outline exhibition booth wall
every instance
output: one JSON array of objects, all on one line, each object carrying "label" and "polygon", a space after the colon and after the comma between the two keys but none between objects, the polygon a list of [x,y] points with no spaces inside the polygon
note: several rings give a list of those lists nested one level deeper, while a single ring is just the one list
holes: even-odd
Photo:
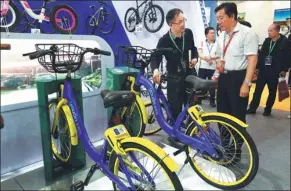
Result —
[{"label": "exhibition booth wall", "polygon": [[[253,30],[258,34],[260,42],[261,45],[267,36],[268,38],[268,28],[274,21],[278,22],[278,16],[279,16],[281,20],[285,20],[285,22],[288,22],[288,17],[289,19],[289,28],[290,26],[290,2],[288,1],[243,1],[241,2],[237,2],[238,11],[240,16],[245,20],[251,23],[252,27]],[[279,12],[283,12],[283,11],[288,14],[281,15]],[[282,24],[282,22],[278,23]],[[275,14],[276,11],[276,16]]]},{"label": "exhibition booth wall", "polygon": [[[136,7],[136,1],[106,1],[106,7],[107,11],[114,16],[116,24],[112,33],[108,34],[104,34],[96,30],[94,35],[88,35],[86,27],[86,19],[93,13],[88,6],[95,5],[97,9],[99,1],[56,1],[47,5],[52,7],[58,4],[68,4],[77,12],[79,25],[73,35],[57,34],[32,34],[29,29],[23,33],[9,33],[1,32],[1,43],[10,43],[12,48],[10,51],[1,52],[1,114],[4,118],[5,122],[5,128],[1,130],[1,175],[8,173],[29,165],[42,161],[42,152],[39,117],[35,79],[39,75],[44,75],[48,77],[54,77],[50,74],[46,73],[37,61],[32,61],[27,58],[23,58],[22,53],[31,52],[35,50],[34,43],[52,43],[56,42],[61,43],[75,43],[78,45],[86,47],[98,47],[116,53],[118,45],[139,45],[148,48],[155,48],[159,38],[169,30],[165,20],[163,27],[157,33],[149,33],[143,28],[130,33],[125,29],[124,22],[124,17],[126,10],[130,7]],[[82,77],[84,119],[88,133],[92,141],[95,142],[101,138],[107,123],[107,117],[100,94],[101,90],[106,89],[106,72],[107,68],[111,68],[115,66],[114,55],[107,57],[104,56],[98,57],[90,55],[84,62],[84,67],[79,73]],[[204,32],[205,22],[203,22],[203,12],[199,1],[155,1],[155,4],[160,5],[163,9],[165,15],[169,9],[176,7],[181,8],[185,13],[187,20],[186,26],[192,30],[195,38],[196,43],[204,39]],[[42,2],[38,1],[28,1],[32,9],[40,9]],[[53,27],[49,24],[45,23],[41,25],[45,31],[50,31]],[[24,12],[22,6],[16,1],[15,3],[20,12]],[[207,19],[211,22],[212,13],[208,12]],[[208,5],[212,12],[214,4]],[[94,78],[95,83],[90,82],[90,78]]]}]

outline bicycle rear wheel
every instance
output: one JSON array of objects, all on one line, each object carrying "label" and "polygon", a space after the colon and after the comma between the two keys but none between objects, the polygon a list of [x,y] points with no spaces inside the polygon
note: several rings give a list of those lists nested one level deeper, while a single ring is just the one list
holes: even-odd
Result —
[{"label": "bicycle rear wheel", "polygon": [[[250,183],[253,180],[257,173],[259,165],[259,157],[256,145],[247,131],[229,118],[216,115],[208,115],[202,116],[202,120],[208,125],[203,131],[211,142],[212,146],[216,149],[220,159],[215,159],[198,151],[197,149],[189,147],[190,156],[192,160],[189,161],[191,166],[200,177],[208,183],[220,189],[233,190],[239,189],[244,187]],[[193,137],[201,136],[201,133],[192,121],[189,125],[185,134]],[[224,138],[221,142],[217,134],[221,133],[220,137]],[[242,153],[247,150],[249,153],[248,157],[246,153]],[[249,166],[245,165],[248,160],[250,162]],[[217,131],[213,130],[217,124]],[[220,144],[216,144],[218,137]],[[214,169],[207,169],[214,166]],[[218,172],[223,169],[223,173]],[[244,140],[243,144],[240,140]],[[233,183],[229,181],[233,179]],[[209,123],[215,123],[212,125]]]},{"label": "bicycle rear wheel", "polygon": [[[73,147],[71,143],[71,138],[70,131],[71,129],[70,125],[73,122],[71,118],[67,116],[62,108],[61,108],[58,125],[57,126],[56,131],[52,132],[54,131],[51,129],[51,141],[53,154],[57,160],[63,163],[65,163],[70,159]],[[55,116],[57,101],[56,99],[53,99],[49,101],[49,111],[50,125],[53,129],[53,123]]]},{"label": "bicycle rear wheel", "polygon": [[[131,143],[125,143],[121,145],[127,154],[128,155],[121,157],[130,163],[126,162],[127,170],[129,170],[132,175],[140,176],[141,180],[140,182],[135,179],[131,179],[136,188],[135,190],[177,190],[182,191],[183,189],[179,179],[175,172],[170,171],[169,167],[164,163],[163,159],[156,154],[148,148],[145,147],[137,143],[129,142]],[[126,186],[130,187],[127,181],[126,177],[122,171],[122,167],[116,153],[114,151],[110,159],[109,163],[109,167],[110,171],[120,178],[120,179]],[[152,183],[147,176],[142,173],[145,171],[147,171],[152,179],[158,177],[158,179],[154,179]],[[118,189],[116,184],[113,183],[114,190]],[[144,169],[139,168],[137,163],[140,163]],[[163,173],[164,175],[163,177],[159,174]],[[136,163],[135,159],[139,160]],[[154,182],[155,186],[152,185]]]}]

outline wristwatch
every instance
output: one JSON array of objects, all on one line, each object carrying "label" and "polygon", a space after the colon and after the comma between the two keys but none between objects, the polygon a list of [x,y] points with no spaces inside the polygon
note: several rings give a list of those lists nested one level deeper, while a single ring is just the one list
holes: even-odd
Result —
[{"label": "wristwatch", "polygon": [[252,84],[249,80],[245,79],[244,81],[245,85],[246,83],[250,88]]}]

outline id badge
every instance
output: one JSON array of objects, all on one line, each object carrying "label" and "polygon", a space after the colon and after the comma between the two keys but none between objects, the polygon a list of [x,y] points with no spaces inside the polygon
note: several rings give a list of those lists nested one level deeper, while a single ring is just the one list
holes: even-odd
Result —
[{"label": "id badge", "polygon": [[186,61],[185,60],[181,60],[181,63],[183,71],[186,71]]},{"label": "id badge", "polygon": [[265,64],[266,66],[270,66],[272,63],[272,56],[267,56],[265,59]]}]

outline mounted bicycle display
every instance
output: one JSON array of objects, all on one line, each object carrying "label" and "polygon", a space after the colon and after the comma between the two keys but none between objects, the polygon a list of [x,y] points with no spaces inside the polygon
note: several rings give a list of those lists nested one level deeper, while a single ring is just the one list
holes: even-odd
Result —
[{"label": "mounted bicycle display", "polygon": [[[97,27],[102,34],[108,34],[112,33],[115,27],[115,19],[113,15],[109,13],[107,13],[107,11],[104,6],[105,5],[109,6],[101,0],[99,1],[100,5],[99,9],[95,10],[95,5],[88,6],[92,9],[92,15],[87,17],[86,23],[86,27],[88,34],[94,34]],[[108,26],[108,29],[105,28],[105,29],[102,27],[107,26]]]},{"label": "mounted bicycle display", "polygon": [[[164,21],[164,12],[162,8],[158,5],[157,4],[153,4],[153,0],[147,0],[143,1],[139,6],[138,4],[138,0],[136,0],[136,8],[132,7],[127,10],[125,14],[124,23],[125,27],[128,32],[134,32],[137,26],[138,25],[142,24],[143,21],[145,27],[148,32],[154,33],[160,30],[163,25]],[[140,9],[144,4],[145,6],[143,10],[142,15],[138,14]],[[155,24],[157,24],[157,26],[150,27]],[[158,19],[158,15],[160,15],[160,19]]]},{"label": "mounted bicycle display", "polygon": [[[77,14],[73,8],[67,5],[61,4],[54,6],[51,11],[49,16],[44,15],[47,8],[47,4],[56,1],[54,0],[44,0],[40,13],[36,14],[31,8],[27,0],[19,1],[21,5],[31,18],[38,20],[38,27],[42,31],[40,28],[41,21],[50,22],[55,30],[63,34],[70,34],[74,33],[77,28],[78,24],[78,19]],[[12,1],[8,0],[2,0],[1,3],[1,31],[5,31],[7,30],[13,32],[20,22],[20,13],[17,7]]]}]

